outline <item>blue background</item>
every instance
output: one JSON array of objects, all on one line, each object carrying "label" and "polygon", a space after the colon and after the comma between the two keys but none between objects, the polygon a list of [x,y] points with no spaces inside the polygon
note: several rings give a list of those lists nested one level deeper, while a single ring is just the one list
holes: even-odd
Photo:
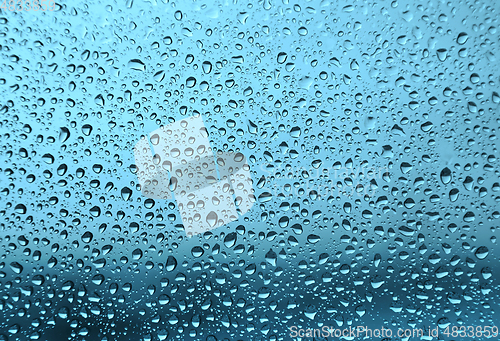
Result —
[{"label": "blue background", "polygon": [[[291,340],[289,327],[362,326],[373,328],[414,328],[498,325],[499,254],[497,248],[500,197],[498,147],[500,89],[498,16],[500,5],[495,1],[460,2],[426,1],[339,2],[333,1],[132,1],[122,2],[65,2],[52,12],[3,12],[0,16],[0,253],[0,340]],[[149,201],[140,194],[132,150],[138,139],[161,126],[200,113],[204,119],[213,149],[244,152],[250,162],[257,200],[250,212],[237,221],[195,238],[187,239],[174,201]],[[204,254],[195,258],[192,248],[202,246]]]}]

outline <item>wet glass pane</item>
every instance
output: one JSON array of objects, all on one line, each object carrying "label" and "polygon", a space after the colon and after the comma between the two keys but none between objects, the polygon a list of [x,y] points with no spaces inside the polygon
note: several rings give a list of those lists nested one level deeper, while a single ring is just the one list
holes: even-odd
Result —
[{"label": "wet glass pane", "polygon": [[500,132],[499,4],[496,0],[460,1],[418,1],[236,0],[14,1],[0,1],[0,341],[51,340],[113,341],[200,340],[204,341],[241,340],[477,340],[498,338],[499,271],[500,171],[498,136]]}]

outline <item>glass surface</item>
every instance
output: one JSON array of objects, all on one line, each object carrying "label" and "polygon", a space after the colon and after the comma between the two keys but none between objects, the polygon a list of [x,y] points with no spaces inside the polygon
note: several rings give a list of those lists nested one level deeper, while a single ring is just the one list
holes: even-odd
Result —
[{"label": "glass surface", "polygon": [[499,2],[495,0],[473,1],[370,1],[296,0],[118,1],[13,2],[0,0],[0,233],[0,341],[48,340],[124,341],[177,340],[391,340],[498,340],[499,273],[500,169],[498,138],[500,131]]}]

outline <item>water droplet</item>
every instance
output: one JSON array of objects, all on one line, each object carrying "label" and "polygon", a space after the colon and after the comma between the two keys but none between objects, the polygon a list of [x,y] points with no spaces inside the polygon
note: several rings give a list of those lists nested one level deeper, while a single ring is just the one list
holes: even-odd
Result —
[{"label": "water droplet", "polygon": [[440,177],[441,180],[444,185],[445,183],[445,185],[451,182],[452,176],[451,170],[447,167],[445,167],[445,168],[441,170]]}]

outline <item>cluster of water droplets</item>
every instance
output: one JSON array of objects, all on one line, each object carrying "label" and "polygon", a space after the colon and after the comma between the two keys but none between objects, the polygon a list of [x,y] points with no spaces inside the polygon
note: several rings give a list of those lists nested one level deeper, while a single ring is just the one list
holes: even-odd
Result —
[{"label": "cluster of water droplets", "polygon": [[[60,4],[53,13],[0,13],[1,99],[0,113],[0,340],[52,339],[85,340],[289,340],[289,327],[320,328],[324,325],[337,326],[400,327],[494,325],[499,285],[497,243],[500,195],[498,150],[500,73],[495,59],[498,54],[498,7],[495,2],[414,4],[406,1],[344,4],[333,1],[189,2],[128,0],[125,6],[98,2]],[[237,221],[188,239],[175,201],[143,197],[132,150],[139,139],[155,129],[198,114],[203,117],[213,151],[244,154],[248,161],[257,202]]]}]

